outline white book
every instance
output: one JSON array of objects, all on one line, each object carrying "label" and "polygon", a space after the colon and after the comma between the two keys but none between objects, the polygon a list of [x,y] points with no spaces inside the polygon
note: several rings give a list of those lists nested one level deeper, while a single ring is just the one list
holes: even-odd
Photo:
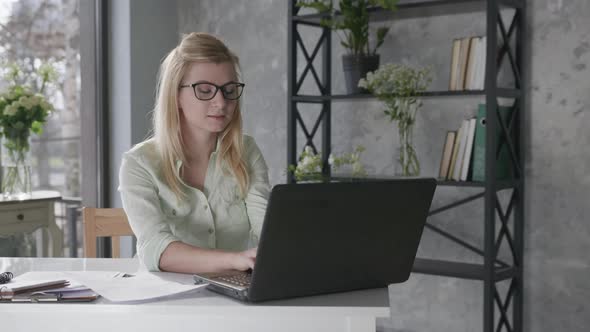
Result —
[{"label": "white book", "polygon": [[477,81],[479,73],[480,67],[480,63],[482,59],[482,48],[481,37],[476,37],[475,44],[475,53],[474,60],[473,69],[470,74],[471,74],[469,78],[469,89],[472,90],[477,90],[478,88],[478,81]]},{"label": "white book", "polygon": [[456,86],[456,90],[464,90],[465,81],[469,51],[469,45],[471,37],[462,37],[460,43],[460,51],[457,72],[458,76],[457,77]]},{"label": "white book", "polygon": [[460,180],[461,170],[465,151],[466,143],[468,132],[469,120],[465,119],[467,120],[463,120],[461,127],[461,132],[457,157],[455,164],[455,167],[453,171],[453,175],[452,179],[458,181]]},{"label": "white book", "polygon": [[469,48],[467,66],[464,82],[464,90],[473,90],[473,85],[474,77],[477,66],[477,49],[479,44],[478,40],[481,38],[476,36],[470,38],[469,44]]},{"label": "white book", "polygon": [[481,59],[479,62],[479,66],[477,78],[477,89],[482,91],[485,87],[486,71],[486,67],[487,45],[487,38],[488,37],[484,36],[480,39],[481,45]]},{"label": "white book", "polygon": [[452,91],[457,90],[457,76],[458,74],[457,69],[459,60],[460,44],[460,39],[454,39],[453,42],[451,58],[450,78],[449,85],[449,90]]},{"label": "white book", "polygon": [[467,177],[469,172],[470,164],[472,153],[474,140],[474,136],[476,124],[476,118],[469,119],[469,126],[465,151],[461,173],[461,178],[460,176],[461,181],[467,181]]},{"label": "white book", "polygon": [[447,180],[452,180],[454,172],[454,170],[457,164],[456,162],[459,148],[459,144],[462,133],[463,128],[464,127],[460,126],[455,137],[452,150],[451,159],[447,176],[446,177]]}]

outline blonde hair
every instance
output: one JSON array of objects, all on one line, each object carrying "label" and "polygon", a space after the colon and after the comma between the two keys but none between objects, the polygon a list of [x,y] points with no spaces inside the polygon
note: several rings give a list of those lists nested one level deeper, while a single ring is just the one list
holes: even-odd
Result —
[{"label": "blonde hair", "polygon": [[[176,166],[177,161],[186,162],[181,132],[180,119],[177,100],[180,83],[192,63],[197,62],[229,63],[233,64],[237,78],[240,78],[239,58],[227,48],[222,41],[207,33],[190,33],[182,38],[181,43],[165,57],[159,69],[153,120],[154,137],[162,162],[162,168],[164,179],[179,200],[187,196],[181,186],[180,174],[177,173]],[[249,177],[246,163],[243,158],[243,146],[241,108],[241,102],[238,101],[231,121],[218,138],[219,142],[219,151],[216,166],[221,167],[221,161],[230,169],[223,169],[232,173],[238,183],[242,196],[246,194],[249,183]]]}]

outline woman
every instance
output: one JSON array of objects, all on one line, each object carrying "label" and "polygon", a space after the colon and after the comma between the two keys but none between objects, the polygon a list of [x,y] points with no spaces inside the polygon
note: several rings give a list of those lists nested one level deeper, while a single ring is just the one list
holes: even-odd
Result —
[{"label": "woman", "polygon": [[122,202],[132,228],[137,238],[137,249],[139,257],[150,271],[165,271],[187,273],[218,272],[229,270],[247,270],[253,268],[258,240],[269,193],[267,166],[259,149],[252,138],[242,134],[240,99],[244,85],[240,82],[239,59],[218,39],[206,33],[192,33],[185,36],[177,47],[170,52],[161,64],[153,119],[154,131],[153,137],[137,145],[124,154],[119,177]]}]

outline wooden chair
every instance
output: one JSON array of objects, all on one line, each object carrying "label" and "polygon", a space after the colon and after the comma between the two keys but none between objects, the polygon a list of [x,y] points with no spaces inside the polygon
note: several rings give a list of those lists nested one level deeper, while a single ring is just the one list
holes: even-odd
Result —
[{"label": "wooden chair", "polygon": [[99,237],[111,237],[112,254],[112,258],[120,258],[120,236],[134,236],[133,232],[129,224],[125,211],[121,208],[95,208],[85,207],[83,210],[84,236],[84,247],[85,257],[90,258],[96,258],[97,254],[96,245],[96,239]]}]

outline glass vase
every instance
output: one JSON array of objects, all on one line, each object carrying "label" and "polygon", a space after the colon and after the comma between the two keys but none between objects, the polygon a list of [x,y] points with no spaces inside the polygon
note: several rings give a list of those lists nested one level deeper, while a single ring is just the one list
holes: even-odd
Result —
[{"label": "glass vase", "polygon": [[398,121],[399,146],[398,151],[398,163],[396,171],[396,175],[401,176],[418,176],[420,173],[420,165],[413,144],[413,132],[415,121],[415,117],[417,108],[417,104],[413,103],[406,106],[408,111],[405,111]]},{"label": "glass vase", "polygon": [[399,148],[398,171],[398,175],[403,176],[418,176],[420,173],[420,167],[419,162],[417,158],[416,152],[413,146],[412,138],[413,134],[413,126],[409,126],[404,130],[399,132]]},{"label": "glass vase", "polygon": [[23,135],[16,137],[2,137],[1,144],[1,155],[2,177],[1,187],[3,199],[18,199],[20,200],[30,198],[32,194],[31,177],[31,160],[29,139],[28,135],[24,136]]}]

